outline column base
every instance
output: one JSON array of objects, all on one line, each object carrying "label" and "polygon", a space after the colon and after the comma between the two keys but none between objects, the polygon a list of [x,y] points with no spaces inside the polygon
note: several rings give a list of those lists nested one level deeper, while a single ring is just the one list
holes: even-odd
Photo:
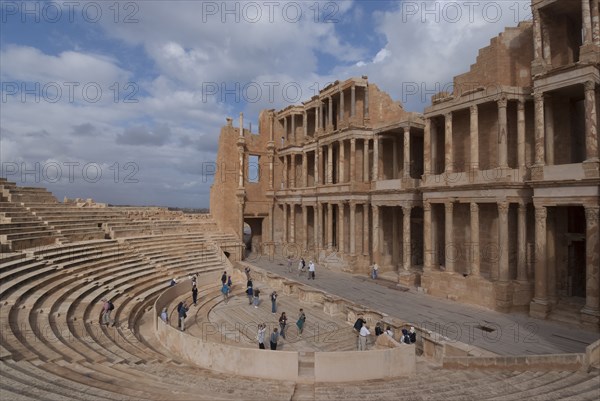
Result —
[{"label": "column base", "polygon": [[420,286],[421,282],[421,277],[418,273],[408,270],[401,270],[398,275],[398,283],[405,287],[416,287]]},{"label": "column base", "polygon": [[581,323],[584,327],[588,327],[592,329],[599,330],[600,328],[600,310],[585,307],[580,310],[580,317]]},{"label": "column base", "polygon": [[587,178],[599,178],[600,176],[600,162],[598,158],[591,158],[593,159],[589,159],[582,162],[582,167],[584,171],[584,176]]},{"label": "column base", "polygon": [[534,76],[543,75],[546,71],[546,66],[542,61],[538,60],[534,60],[531,64],[531,75]]},{"label": "column base", "polygon": [[538,164],[532,166],[530,170],[531,180],[538,181],[542,181],[544,178],[544,165]]},{"label": "column base", "polygon": [[591,43],[585,44],[580,47],[580,53],[579,62],[594,64],[600,63],[600,48],[598,45]]},{"label": "column base", "polygon": [[501,282],[495,282],[496,302],[496,310],[501,312],[506,313],[510,312],[513,302],[513,288],[510,281],[505,281]]},{"label": "column base", "polygon": [[546,299],[537,299],[535,298],[531,301],[530,306],[529,315],[535,318],[546,319],[550,311],[550,305]]}]

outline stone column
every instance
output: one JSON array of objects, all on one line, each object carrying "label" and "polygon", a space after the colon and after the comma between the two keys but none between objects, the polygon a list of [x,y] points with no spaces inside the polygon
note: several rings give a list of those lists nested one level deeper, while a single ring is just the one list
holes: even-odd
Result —
[{"label": "stone column", "polygon": [[586,155],[587,161],[598,160],[599,155],[598,152],[598,142],[597,119],[596,101],[595,86],[595,82],[591,81],[586,81],[584,85],[585,93],[585,99],[584,103],[585,111],[585,135]]},{"label": "stone column", "polygon": [[548,22],[542,18],[541,22],[542,36],[542,53],[545,66],[551,67],[552,63],[551,56],[550,31],[548,26]]},{"label": "stone column", "polygon": [[302,185],[305,189],[308,185],[308,170],[307,172],[308,165],[308,161],[307,152],[303,150],[302,157]]},{"label": "stone column", "polygon": [[315,152],[315,186],[319,185],[321,182],[320,183],[321,178],[320,169],[321,161],[323,157],[322,152],[322,147],[318,145],[317,144],[317,148]]},{"label": "stone column", "polygon": [[308,129],[307,131],[308,121],[307,113],[305,110],[303,113],[303,135],[305,139],[308,135]]},{"label": "stone column", "polygon": [[[392,137],[392,179],[394,179],[398,178],[398,160],[397,141],[396,137]],[[383,142],[383,137],[382,139],[382,144]],[[385,149],[385,144],[383,146]]]},{"label": "stone column", "polygon": [[356,251],[356,215],[355,217],[356,209],[356,205],[354,202],[350,202],[349,206],[350,210],[350,223],[349,221],[350,229],[350,253],[351,255],[355,255]]},{"label": "stone column", "polygon": [[288,178],[288,164],[287,160],[288,156],[284,154],[283,159],[284,159],[283,166],[283,180],[282,184],[283,188],[281,189],[286,189],[289,187]]},{"label": "stone column", "polygon": [[538,166],[543,166],[545,163],[545,130],[544,107],[544,97],[543,93],[538,92],[534,94],[535,120],[535,164]]},{"label": "stone column", "polygon": [[508,132],[507,127],[507,103],[508,103],[506,98],[503,98],[497,101],[498,109],[498,135],[499,157],[499,168],[508,168],[507,157],[507,136]]},{"label": "stone column", "polygon": [[456,255],[456,245],[453,239],[453,203],[447,202],[445,205],[445,253],[445,266],[446,272],[454,272],[454,266]]},{"label": "stone column", "polygon": [[423,232],[424,262],[424,270],[432,270],[433,266],[432,232],[431,226],[432,222],[432,208],[431,203],[427,201],[423,201],[424,219],[423,228]]},{"label": "stone column", "polygon": [[395,267],[402,264],[400,261],[400,248],[398,245],[399,241],[398,237],[399,237],[398,211],[398,207],[394,206],[392,209],[392,239],[391,244],[392,250],[391,248],[392,256],[392,265]]},{"label": "stone column", "polygon": [[403,214],[403,269],[406,271],[410,271],[412,264],[412,256],[411,247],[412,243],[411,238],[411,206],[405,206],[402,208]]},{"label": "stone column", "polygon": [[533,9],[533,22],[534,22],[533,26],[534,48],[534,62],[541,64],[543,59],[542,46],[541,20],[540,16],[539,9]]},{"label": "stone column", "polygon": [[545,130],[544,134],[545,138],[545,165],[554,165],[554,123],[552,102],[552,98],[546,94],[544,101],[544,110]]},{"label": "stone column", "polygon": [[373,220],[372,227],[372,244],[373,260],[378,263],[380,262],[380,251],[379,238],[380,232],[379,234],[380,229],[379,214],[379,206],[375,205],[372,205]]},{"label": "stone column", "polygon": [[600,46],[600,14],[599,5],[598,1],[592,1],[592,7],[591,11],[592,19],[592,38],[593,42],[596,46]]},{"label": "stone column", "polygon": [[581,312],[586,314],[595,316],[596,322],[600,316],[600,298],[599,294],[600,272],[600,243],[599,220],[599,206],[585,206],[586,230],[586,303]]},{"label": "stone column", "polygon": [[297,174],[296,163],[296,155],[292,153],[290,156],[291,163],[290,178],[290,188],[295,188],[296,186],[296,178]]},{"label": "stone column", "polygon": [[319,128],[322,130],[325,124],[324,106],[324,102],[319,101]]},{"label": "stone column", "polygon": [[471,165],[470,170],[475,171],[479,170],[479,140],[478,117],[478,104],[470,105],[470,163]]},{"label": "stone column", "polygon": [[379,161],[379,137],[375,134],[373,141],[373,181],[377,181],[379,178],[379,173],[378,169]]},{"label": "stone column", "polygon": [[344,140],[340,140],[339,143],[339,162],[338,177],[339,175],[338,183],[341,183],[346,182],[345,175],[345,171],[344,167],[345,161],[345,151]]},{"label": "stone column", "polygon": [[506,202],[501,202],[497,204],[499,221],[498,235],[499,257],[499,281],[507,281],[510,279],[509,274],[509,270],[508,227],[508,220],[509,204]]},{"label": "stone column", "polygon": [[284,118],[284,136],[286,141],[289,141],[288,130],[287,116],[285,117]]},{"label": "stone column", "polygon": [[582,16],[583,41],[583,45],[587,45],[592,44],[592,19],[590,5],[590,0],[581,0]]},{"label": "stone column", "polygon": [[271,203],[270,207],[269,220],[269,234],[268,239],[270,242],[274,242],[274,219],[275,203]]},{"label": "stone column", "polygon": [[424,164],[424,175],[432,174],[431,165],[432,165],[431,156],[431,118],[425,118],[424,137],[424,158],[423,162]]},{"label": "stone column", "polygon": [[327,129],[328,131],[330,126],[331,128],[333,125],[333,104],[332,97],[330,96],[328,96],[328,114]]},{"label": "stone column", "polygon": [[337,242],[338,246],[337,247],[339,252],[345,253],[345,238],[344,215],[344,204],[345,203],[341,202],[337,204],[338,210],[338,219]]},{"label": "stone column", "polygon": [[333,182],[333,143],[330,143],[327,147],[328,152],[327,161],[327,184],[332,184]]},{"label": "stone column", "polygon": [[527,246],[526,227],[526,217],[527,205],[520,202],[518,210],[518,224],[517,241],[518,245],[517,266],[517,280],[521,282],[525,282],[528,280],[527,273],[526,246]]},{"label": "stone column", "polygon": [[433,120],[431,121],[430,130],[430,174],[436,174],[438,170],[437,169],[437,149],[438,133],[437,126],[436,122]]},{"label": "stone column", "polygon": [[287,204],[283,202],[282,206],[283,210],[283,242],[286,243],[288,242],[288,219]]},{"label": "stone column", "polygon": [[471,275],[478,277],[480,274],[480,256],[479,221],[479,207],[477,203],[470,203],[470,225],[471,247],[472,245],[471,254]]},{"label": "stone column", "polygon": [[333,204],[331,203],[327,203],[327,249],[331,249],[333,245]]},{"label": "stone column", "polygon": [[545,318],[548,312],[547,286],[546,245],[546,227],[547,211],[546,207],[540,206],[535,206],[535,218],[536,222],[535,227],[535,277],[534,298],[531,303],[530,308],[530,313],[532,316]]},{"label": "stone column", "polygon": [[340,96],[340,103],[339,118],[339,122],[345,121],[344,120],[344,94],[342,89],[341,88],[339,92]]},{"label": "stone column", "polygon": [[[269,151],[269,190],[273,191],[274,187],[274,156],[272,148]],[[272,140],[269,144],[273,144]]]},{"label": "stone column", "polygon": [[365,89],[364,108],[364,118],[365,120],[369,120],[370,119],[369,114],[369,89],[368,84],[366,87],[365,85]]},{"label": "stone column", "polygon": [[315,134],[316,134],[320,126],[320,106],[316,106],[315,109]]},{"label": "stone column", "polygon": [[356,149],[356,140],[357,139],[354,138],[350,139],[350,183],[354,183],[356,179],[355,167],[356,169],[356,155],[355,157]]},{"label": "stone column", "polygon": [[517,110],[517,124],[518,146],[518,163],[519,169],[523,170],[523,172],[526,167],[525,162],[525,143],[526,145],[525,136],[526,131],[525,118],[525,104],[523,100],[519,100]]},{"label": "stone column", "polygon": [[369,154],[369,139],[364,139],[363,142],[363,181],[365,182],[369,182],[369,173],[370,169]]},{"label": "stone column", "polygon": [[321,246],[321,244],[319,240],[319,233],[321,226],[322,222],[319,220],[319,216],[318,209],[320,208],[320,204],[319,203],[315,203],[313,207],[313,223],[314,221],[313,228],[314,231],[313,236],[313,241],[315,249],[315,255],[318,255],[318,250]]},{"label": "stone column", "polygon": [[355,98],[356,100],[355,93],[355,87],[354,83],[351,87],[351,100],[350,117],[354,117],[355,115],[355,107],[356,103]]},{"label": "stone column", "polygon": [[404,168],[403,174],[404,178],[410,178],[411,168],[410,144],[410,127],[406,127],[403,132],[404,138],[403,148]]},{"label": "stone column", "polygon": [[290,241],[291,243],[295,243],[296,239],[295,232],[296,234],[295,219],[295,209],[296,205],[293,203],[291,204],[290,205]]},{"label": "stone column", "polygon": [[450,113],[445,114],[445,172],[450,173],[454,172],[453,147],[453,135],[452,130],[453,126],[452,121],[452,112],[448,112]]},{"label": "stone column", "polygon": [[296,143],[296,134],[295,119],[295,114],[291,114],[290,119],[291,117],[291,134],[293,142]]},{"label": "stone column", "polygon": [[369,253],[369,204],[364,202],[363,207],[363,255],[368,255]]},{"label": "stone column", "polygon": [[308,221],[307,206],[303,204],[301,206],[302,211],[303,225],[303,254],[308,248]]}]

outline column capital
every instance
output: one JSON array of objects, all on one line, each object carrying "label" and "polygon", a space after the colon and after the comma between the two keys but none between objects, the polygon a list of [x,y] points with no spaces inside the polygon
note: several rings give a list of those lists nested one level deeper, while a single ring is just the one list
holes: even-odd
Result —
[{"label": "column capital", "polygon": [[411,205],[402,205],[401,207],[404,213],[405,212],[410,213],[412,210],[413,206]]},{"label": "column capital", "polygon": [[453,210],[453,204],[454,206],[453,202],[445,202],[444,205],[446,211],[448,212],[452,212]]},{"label": "column capital", "polygon": [[534,101],[537,102],[543,102],[546,96],[545,92],[535,92],[533,93]]},{"label": "column capital", "polygon": [[474,203],[470,203],[470,209],[471,213],[475,213],[479,211],[479,206],[478,204],[473,202]]},{"label": "column capital", "polygon": [[429,212],[431,211],[432,207],[431,203],[428,201],[423,201],[423,207],[424,211]]},{"label": "column capital", "polygon": [[452,117],[453,113],[451,111],[444,114],[444,116],[446,121],[452,121]]},{"label": "column capital", "polygon": [[536,206],[535,209],[535,215],[536,223],[544,223],[546,222],[547,214],[547,208],[544,206]]},{"label": "column capital", "polygon": [[499,108],[506,108],[507,106],[508,101],[506,97],[501,97],[497,102]]},{"label": "column capital", "polygon": [[525,214],[527,210],[527,204],[523,202],[519,202],[518,205],[518,212],[521,213]]},{"label": "column capital", "polygon": [[509,207],[509,203],[505,201],[501,202],[497,202],[499,203],[497,205],[499,214],[503,215],[507,215],[508,213]]},{"label": "column capital", "polygon": [[585,91],[594,91],[596,86],[596,84],[594,81],[590,80],[586,81],[583,83],[584,87]]},{"label": "column capital", "polygon": [[525,101],[522,99],[518,99],[517,106],[518,111],[523,111],[525,107]]},{"label": "column capital", "polygon": [[598,219],[600,212],[600,206],[595,205],[593,206],[585,206],[584,205],[586,222],[594,224],[598,224]]},{"label": "column capital", "polygon": [[471,115],[478,114],[478,105],[476,104],[474,104],[469,107],[470,111]]}]

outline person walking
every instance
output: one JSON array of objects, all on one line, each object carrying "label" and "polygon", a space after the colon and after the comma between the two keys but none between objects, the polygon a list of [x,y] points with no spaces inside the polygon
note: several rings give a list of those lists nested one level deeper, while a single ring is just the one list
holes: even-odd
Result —
[{"label": "person walking", "polygon": [[186,302],[185,304],[185,301],[179,310],[179,318],[180,330],[183,331],[185,330],[185,320],[187,317],[187,312],[189,309]]},{"label": "person walking", "polygon": [[[253,299],[253,288],[252,286],[248,286],[246,292],[248,298],[249,304],[250,305],[252,305]],[[250,283],[251,285],[251,282]]]},{"label": "person walking", "polygon": [[304,259],[302,258],[301,258],[298,264],[298,276],[300,277],[305,271],[306,264]]},{"label": "person walking", "polygon": [[198,289],[196,285],[194,284],[192,288],[192,297],[194,306],[198,305],[197,304],[198,293]]},{"label": "person walking", "polygon": [[290,274],[292,271],[292,260],[291,256],[288,256],[287,261],[287,269]]},{"label": "person walking", "polygon": [[378,277],[378,273],[379,267],[377,263],[374,263],[373,267],[372,265],[372,279],[377,279]]},{"label": "person walking", "polygon": [[227,284],[230,289],[231,289],[232,285],[232,280],[231,275],[228,275]]},{"label": "person walking", "polygon": [[298,329],[298,333],[299,337],[302,337],[303,330],[306,319],[306,316],[302,308],[300,308],[299,313],[299,317],[296,323]]},{"label": "person walking", "polygon": [[356,335],[357,339],[357,349],[361,350],[360,349],[360,331],[362,327],[366,324],[366,320],[364,319],[362,315],[359,315],[356,321],[353,326],[353,329]]},{"label": "person walking", "polygon": [[226,284],[227,282],[227,275],[226,271],[224,271],[221,277],[221,280],[222,284]]},{"label": "person walking", "polygon": [[228,300],[230,289],[225,282],[222,286],[221,290],[223,298],[223,300],[227,305],[228,301]]},{"label": "person walking", "polygon": [[308,279],[311,279],[311,277],[314,281],[315,277],[315,266],[312,260],[311,262],[310,260],[309,265],[309,274]]},{"label": "person walking", "polygon": [[279,319],[280,333],[281,337],[284,339],[286,338],[285,331],[287,323],[287,317],[284,311],[282,313]]},{"label": "person walking", "polygon": [[[111,314],[113,309],[114,311],[114,305],[110,300],[104,299],[103,298],[102,313],[101,317],[102,319],[102,324],[109,326],[111,322]],[[114,327],[114,322],[113,325]]]},{"label": "person walking", "polygon": [[276,291],[274,291],[270,294],[270,298],[272,305],[272,312],[274,315],[277,311],[277,303],[276,305],[278,295]]},{"label": "person walking", "polygon": [[163,322],[168,324],[168,314],[167,307],[164,307],[162,310],[160,317]]},{"label": "person walking", "polygon": [[253,299],[254,307],[257,309],[260,302],[259,298],[260,294],[260,290],[258,288],[253,291]]},{"label": "person walking", "polygon": [[367,325],[365,323],[360,330],[359,337],[359,351],[366,351],[367,349],[367,339],[370,334],[371,334],[369,330]]},{"label": "person walking", "polygon": [[258,325],[257,340],[259,345],[259,349],[265,349],[264,343],[266,330],[266,325],[263,323]]},{"label": "person walking", "polygon": [[273,331],[270,336],[270,346],[271,350],[276,350],[279,337],[278,329],[275,327],[273,330]]}]

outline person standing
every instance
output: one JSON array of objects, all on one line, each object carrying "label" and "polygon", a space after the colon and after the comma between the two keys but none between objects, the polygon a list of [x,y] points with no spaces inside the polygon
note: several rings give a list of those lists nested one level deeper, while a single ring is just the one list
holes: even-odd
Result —
[{"label": "person standing", "polygon": [[[246,292],[248,298],[249,304],[250,305],[252,305],[253,299],[253,288],[252,286],[248,286]],[[249,282],[250,284],[252,283],[250,282]]]},{"label": "person standing", "polygon": [[272,305],[272,312],[274,315],[277,311],[277,305],[276,303],[278,295],[276,291],[274,291],[270,294],[270,298]]},{"label": "person standing", "polygon": [[222,284],[226,284],[227,282],[227,275],[226,271],[224,271],[221,277],[221,280]]},{"label": "person standing", "polygon": [[108,327],[111,321],[111,313],[113,309],[114,311],[114,306],[111,301],[107,300],[108,299],[103,299],[102,312],[102,324],[104,324]]},{"label": "person standing", "polygon": [[287,268],[288,272],[292,273],[292,260],[291,256],[288,256],[287,261]]},{"label": "person standing", "polygon": [[304,259],[302,258],[301,258],[298,264],[298,274],[299,278],[305,271],[305,268],[306,264]]},{"label": "person standing", "polygon": [[312,260],[311,262],[310,260],[309,265],[309,275],[308,279],[311,279],[311,277],[314,281],[315,277],[315,266]]},{"label": "person standing", "polygon": [[372,265],[372,279],[377,279],[378,277],[378,273],[379,267],[377,263],[374,263],[373,267]]},{"label": "person standing", "polygon": [[223,300],[225,303],[226,304],[228,303],[228,299],[230,290],[226,283],[225,282],[222,286],[221,290],[223,298]]},{"label": "person standing", "polygon": [[298,333],[299,337],[302,337],[303,330],[306,319],[306,316],[302,308],[300,308],[299,313],[299,317],[296,323],[296,324],[298,328]]},{"label": "person standing", "polygon": [[198,293],[198,289],[196,285],[194,284],[192,288],[192,293],[193,303],[195,307],[197,304]]},{"label": "person standing", "polygon": [[366,351],[367,349],[367,339],[370,334],[371,334],[369,330],[368,331],[368,327],[366,324],[361,327],[359,335],[359,351]]},{"label": "person standing", "polygon": [[361,316],[360,314],[353,326],[353,329],[357,337],[357,349],[360,349],[360,331],[362,327],[366,324],[366,320]]},{"label": "person standing", "polygon": [[257,309],[260,302],[259,298],[260,294],[260,290],[258,288],[253,291],[253,299],[254,307]]},{"label": "person standing", "polygon": [[265,349],[264,343],[266,330],[266,325],[263,323],[258,325],[257,340],[259,345],[259,349]]},{"label": "person standing", "polygon": [[164,307],[162,310],[160,317],[163,322],[168,324],[168,314],[167,307]]},{"label": "person standing", "polygon": [[279,337],[278,329],[275,327],[273,330],[273,331],[270,336],[270,346],[271,350],[276,350]]},{"label": "person standing", "polygon": [[279,319],[279,324],[281,332],[280,333],[281,337],[285,339],[286,338],[285,333],[285,331],[287,323],[287,317],[284,311],[282,313]]},{"label": "person standing", "polygon": [[231,275],[228,275],[227,284],[227,285],[231,290],[232,284],[232,280]]},{"label": "person standing", "polygon": [[179,316],[180,330],[183,331],[185,330],[185,320],[187,317],[187,312],[189,309],[186,302],[185,304],[185,301],[179,310]]}]

